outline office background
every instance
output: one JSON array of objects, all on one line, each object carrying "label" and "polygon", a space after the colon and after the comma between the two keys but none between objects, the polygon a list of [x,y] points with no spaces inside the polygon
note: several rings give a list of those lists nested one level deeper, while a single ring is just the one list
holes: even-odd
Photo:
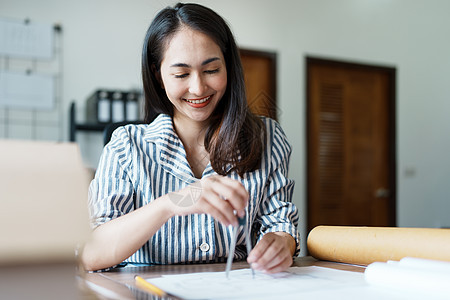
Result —
[{"label": "office background", "polygon": [[[198,2],[213,8],[229,22],[240,46],[249,49],[273,51],[277,53],[277,95],[279,119],[293,147],[290,175],[296,182],[294,200],[301,213],[301,233],[304,241],[306,237],[305,150],[305,56],[311,56],[393,67],[397,72],[396,98],[397,102],[396,127],[397,183],[397,225],[404,227],[450,227],[450,183],[450,133],[450,17],[450,3],[446,0],[289,0],[280,1],[262,0],[203,0]],[[75,99],[80,112],[77,117],[82,121],[86,98],[98,88],[140,89],[140,53],[145,31],[157,11],[176,1],[148,0],[39,0],[0,0],[0,17],[23,19],[54,24],[59,22],[62,26],[63,60],[62,99],[64,107],[64,130],[67,141],[69,103]],[[102,139],[100,134],[83,133],[77,136],[85,162],[90,167],[95,168],[101,151]]]}]

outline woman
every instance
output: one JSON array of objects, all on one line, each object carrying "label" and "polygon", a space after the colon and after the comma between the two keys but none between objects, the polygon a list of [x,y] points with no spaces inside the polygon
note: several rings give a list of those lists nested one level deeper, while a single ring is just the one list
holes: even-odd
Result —
[{"label": "woman", "polygon": [[[283,271],[291,265],[293,256],[298,254],[299,244],[297,229],[298,213],[291,201],[294,182],[286,178],[291,149],[280,126],[272,119],[255,117],[249,110],[246,101],[244,81],[238,50],[231,32],[224,20],[209,8],[195,4],[178,4],[173,8],[164,9],[155,17],[147,32],[142,53],[142,69],[146,111],[146,122],[150,122],[150,113],[155,111],[160,114],[152,123],[144,125],[127,125],[116,130],[109,144],[105,146],[95,177],[90,186],[89,201],[93,231],[92,239],[85,245],[81,260],[87,270],[95,270],[113,266],[123,261],[160,264],[198,262],[224,262],[228,254],[232,227],[238,224],[237,218],[247,215],[247,220],[256,244],[247,259],[254,269],[272,273]],[[235,254],[235,259],[244,259],[246,255],[243,235],[240,231]]]}]

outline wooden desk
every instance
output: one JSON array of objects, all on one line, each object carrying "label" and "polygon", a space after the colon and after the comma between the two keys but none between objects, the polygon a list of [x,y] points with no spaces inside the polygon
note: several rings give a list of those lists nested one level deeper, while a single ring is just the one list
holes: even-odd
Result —
[{"label": "wooden desk", "polygon": [[[101,299],[136,299],[136,294],[139,290],[135,283],[134,276],[137,274],[146,279],[171,274],[180,274],[202,272],[210,272],[225,271],[225,263],[217,263],[215,264],[203,264],[181,265],[163,265],[115,269],[111,271],[99,273],[88,273],[82,274],[87,286],[93,286],[91,284],[103,288],[111,294],[109,297],[106,293],[102,293],[97,289],[93,292]],[[311,257],[299,257],[294,260],[293,266],[317,266],[356,272],[364,272],[365,268],[356,266],[330,262],[319,261]],[[238,269],[247,268],[250,266],[244,261],[233,263],[233,269]],[[148,299],[158,299],[156,297]]]}]

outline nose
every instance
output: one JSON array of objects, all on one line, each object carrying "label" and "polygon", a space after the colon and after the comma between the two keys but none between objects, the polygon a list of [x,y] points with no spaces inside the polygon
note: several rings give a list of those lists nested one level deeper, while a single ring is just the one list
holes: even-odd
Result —
[{"label": "nose", "polygon": [[206,91],[206,84],[204,80],[201,75],[195,74],[197,75],[191,76],[191,77],[189,89],[189,93],[199,96],[203,96],[205,91]]}]

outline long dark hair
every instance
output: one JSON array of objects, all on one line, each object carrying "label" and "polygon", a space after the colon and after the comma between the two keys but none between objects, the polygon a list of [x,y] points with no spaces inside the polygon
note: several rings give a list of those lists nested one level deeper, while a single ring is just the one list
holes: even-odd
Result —
[{"label": "long dark hair", "polygon": [[235,169],[241,177],[246,172],[257,169],[261,161],[265,135],[265,128],[261,120],[252,114],[247,104],[243,71],[239,53],[233,34],[224,19],[212,10],[199,4],[185,4],[179,3],[172,7],[168,7],[160,11],[154,19],[149,28],[145,37],[142,55],[142,74],[145,104],[145,121],[150,122],[154,113],[164,113],[173,117],[173,107],[157,78],[167,43],[181,26],[187,26],[194,30],[200,31],[212,38],[222,51],[225,60],[227,73],[227,87],[222,99],[218,104],[211,116],[211,121],[206,132],[204,144],[210,155],[212,168],[219,174],[224,175]]}]

